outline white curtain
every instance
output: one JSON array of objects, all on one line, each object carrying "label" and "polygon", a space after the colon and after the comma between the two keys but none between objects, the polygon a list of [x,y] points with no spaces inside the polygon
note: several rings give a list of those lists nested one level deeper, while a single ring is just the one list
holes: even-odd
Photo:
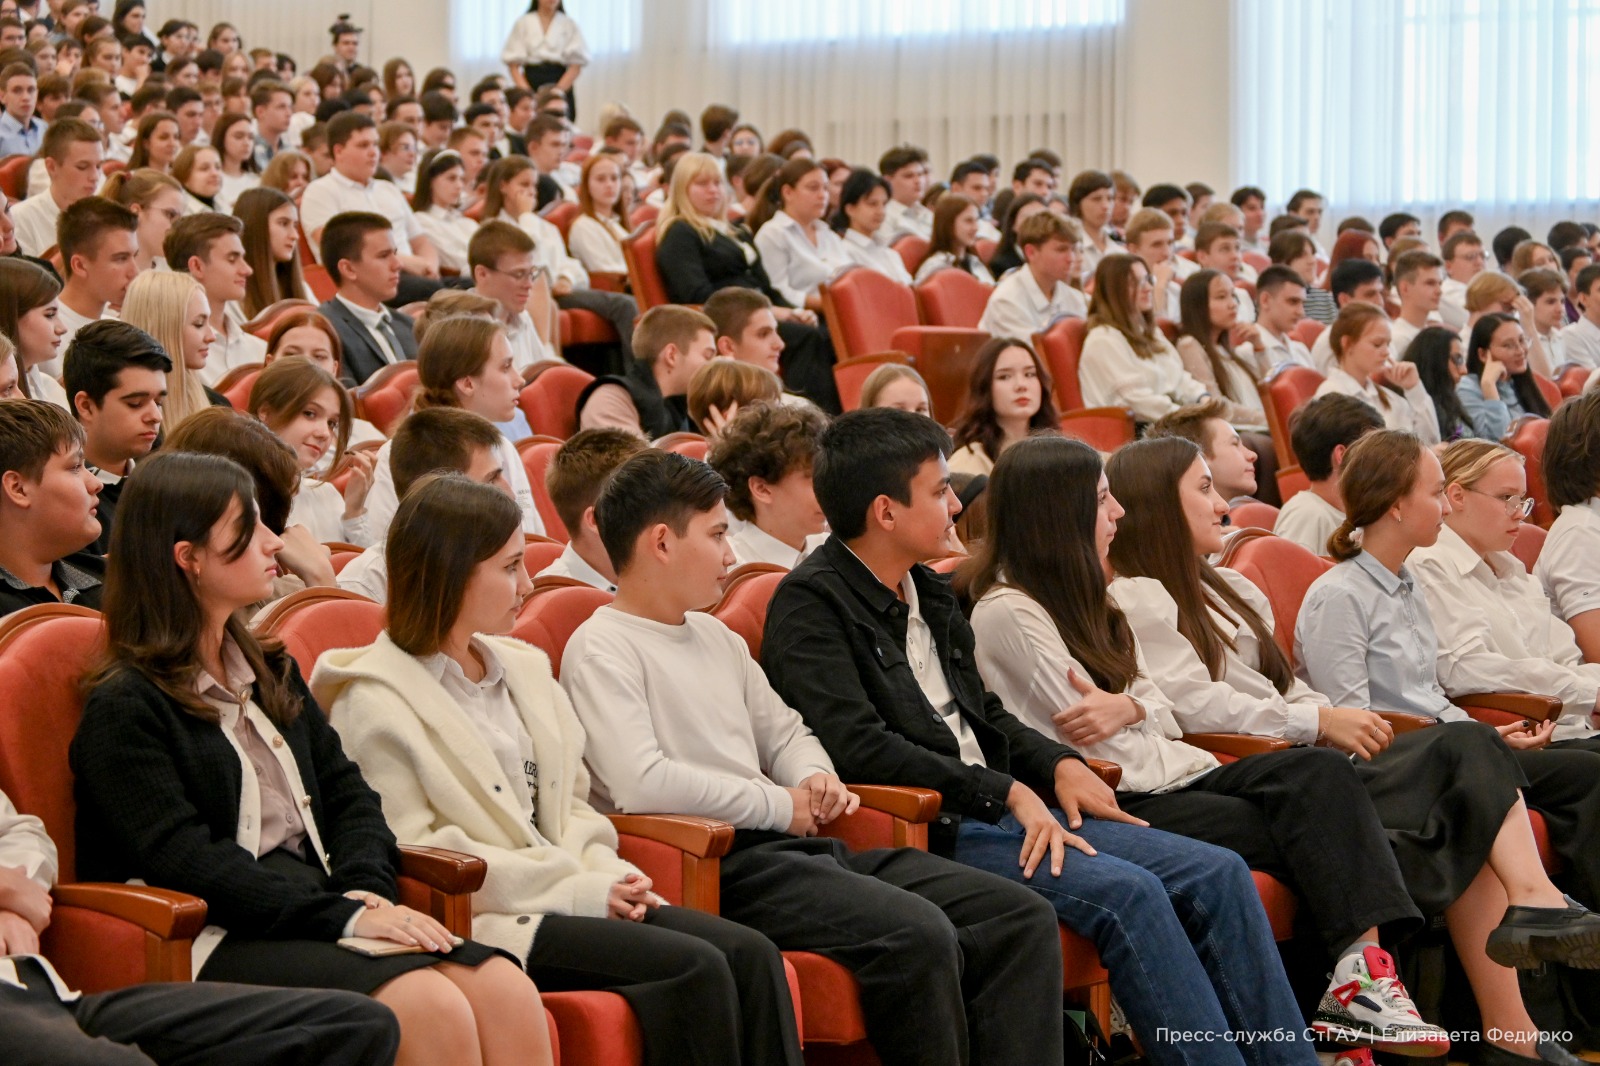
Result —
[{"label": "white curtain", "polygon": [[1447,209],[1472,210],[1484,236],[1515,223],[1541,235],[1553,220],[1593,218],[1600,193],[1600,140],[1592,136],[1600,106],[1600,3],[1587,0],[1235,0],[1235,169],[1241,180],[1262,186],[1279,205],[1295,188],[1312,187],[1328,196],[1330,223],[1347,214],[1378,215],[1403,208],[1430,221]]},{"label": "white curtain", "polygon": [[[799,5],[749,0],[678,0],[672,4],[635,2],[640,9],[639,47],[601,51],[576,86],[581,120],[604,101],[623,101],[649,130],[670,107],[696,115],[709,103],[730,103],[769,137],[787,127],[806,130],[819,153],[871,166],[887,148],[908,141],[930,151],[935,178],[944,178],[952,165],[980,151],[997,153],[1008,168],[1035,147],[1051,147],[1065,156],[1068,170],[1107,166],[1120,155],[1123,58],[1123,0],[813,0]],[[615,0],[568,0],[567,9],[589,34]]]}]

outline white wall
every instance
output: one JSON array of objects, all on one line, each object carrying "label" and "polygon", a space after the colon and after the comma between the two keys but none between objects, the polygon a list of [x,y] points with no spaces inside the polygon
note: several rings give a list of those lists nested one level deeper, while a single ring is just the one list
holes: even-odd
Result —
[{"label": "white wall", "polygon": [[1127,0],[1127,75],[1124,119],[1126,134],[1118,162],[1147,188],[1153,183],[1203,181],[1220,191],[1233,189],[1232,119],[1234,110],[1229,75],[1233,42],[1231,0]]}]

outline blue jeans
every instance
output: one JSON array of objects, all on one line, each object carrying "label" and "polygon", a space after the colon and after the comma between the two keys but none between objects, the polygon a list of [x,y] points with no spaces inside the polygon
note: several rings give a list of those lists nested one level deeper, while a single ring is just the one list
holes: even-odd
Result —
[{"label": "blue jeans", "polygon": [[[1162,1066],[1305,1066],[1316,1061],[1249,871],[1242,859],[1228,850],[1153,829],[1087,818],[1078,833],[1100,853],[1093,858],[1068,847],[1060,878],[1050,875],[1047,861],[1026,881],[1018,862],[1024,831],[1010,814],[995,825],[963,819],[953,857],[958,861],[1031,887],[1051,901],[1062,924],[1094,942],[1108,971],[1112,991],[1152,1062]],[[1064,826],[1064,813],[1051,809]]]}]

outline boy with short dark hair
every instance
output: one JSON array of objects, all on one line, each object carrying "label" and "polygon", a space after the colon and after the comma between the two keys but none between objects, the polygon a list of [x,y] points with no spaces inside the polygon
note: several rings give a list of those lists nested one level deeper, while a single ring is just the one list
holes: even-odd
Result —
[{"label": "boy with short dark hair", "polygon": [[502,220],[492,219],[480,225],[468,242],[467,255],[475,292],[496,302],[515,368],[524,373],[537,362],[555,358],[547,349],[527,308],[540,276],[535,260],[535,242],[521,227]]},{"label": "boy with short dark hair", "polygon": [[335,328],[343,346],[343,374],[348,383],[360,385],[385,365],[415,358],[417,347],[412,319],[401,312],[388,309],[385,304],[396,297],[402,271],[389,219],[371,212],[346,212],[333,216],[321,232],[320,253],[339,292],[317,308]]},{"label": "boy with short dark hair", "polygon": [[1257,491],[1256,454],[1243,443],[1237,431],[1227,420],[1228,407],[1223,400],[1211,398],[1200,403],[1180,407],[1157,420],[1146,433],[1147,438],[1178,437],[1189,440],[1200,448],[1210,470],[1214,487],[1222,499],[1234,504],[1252,499]]},{"label": "boy with short dark hair", "polygon": [[1400,315],[1391,322],[1391,359],[1396,362],[1401,361],[1410,344],[1423,329],[1439,322],[1438,310],[1442,296],[1444,261],[1423,248],[1400,254],[1394,265],[1393,278],[1400,304]]},{"label": "boy with short dark hair", "polygon": [[117,320],[93,322],[79,332],[65,353],[63,382],[75,415],[85,434],[83,453],[89,471],[101,484],[98,502],[101,532],[92,549],[102,555],[108,549],[116,506],[126,478],[155,445],[161,428],[171,359],[155,339],[135,327]]},{"label": "boy with short dark hair", "polygon": [[1575,302],[1580,312],[1579,320],[1561,330],[1564,358],[1591,368],[1600,368],[1600,264],[1592,264],[1579,271],[1575,285]]},{"label": "boy with short dark hair", "polygon": [[99,609],[105,561],[91,549],[102,528],[96,516],[96,499],[102,486],[84,464],[84,430],[67,412],[46,401],[19,399],[0,400],[0,616],[37,604],[63,602]]},{"label": "boy with short dark hair", "polygon": [[[777,695],[799,712],[849,779],[937,789],[944,809],[929,831],[929,851],[1033,890],[1067,927],[1094,941],[1107,967],[1114,995],[1142,1040],[1198,1047],[1226,1038],[1227,1030],[1282,1029],[1288,1041],[1300,1042],[1303,1025],[1244,861],[1230,851],[1153,829],[1119,810],[1114,792],[1073,749],[1033,730],[1009,712],[977,673],[974,636],[947,581],[918,561],[941,555],[960,504],[949,483],[950,438],[934,421],[908,412],[881,408],[844,413],[825,432],[814,469],[816,493],[834,534],[783,580],[769,607],[760,656]],[[1019,1000],[1008,1012],[1013,1019],[1045,1017],[1043,1003],[1026,1010]]]},{"label": "boy with short dark hair", "polygon": [[717,356],[753,364],[781,376],[781,355],[784,345],[770,299],[760,290],[731,286],[717,291],[703,305],[703,313],[714,322]]},{"label": "boy with short dark hair", "polygon": [[1063,316],[1085,317],[1089,304],[1083,293],[1069,284],[1078,272],[1081,232],[1076,222],[1048,210],[1029,216],[1017,230],[1017,243],[1025,264],[1002,278],[990,295],[978,328],[995,337],[1015,337],[1029,342],[1034,333],[1044,331],[1055,318]]},{"label": "boy with short dark hair", "polygon": [[605,375],[586,386],[576,404],[581,429],[607,427],[620,428],[651,440],[676,431],[692,431],[686,401],[689,384],[696,370],[716,356],[713,322],[700,312],[680,305],[664,305],[650,309],[639,321],[632,338],[634,356],[625,375]]},{"label": "boy with short dark hair", "polygon": [[884,153],[880,160],[879,172],[889,184],[891,193],[883,223],[877,236],[890,245],[900,236],[911,235],[926,241],[932,238],[933,210],[922,203],[928,184],[928,156],[925,150],[911,145],[901,145]]},{"label": "boy with short dark hair", "polygon": [[1306,317],[1307,286],[1303,277],[1286,265],[1274,264],[1261,272],[1256,282],[1257,310],[1257,324],[1261,342],[1261,358],[1270,371],[1287,363],[1309,367],[1313,366],[1310,350],[1292,334],[1299,322]]},{"label": "boy with short dark hair", "polygon": [[782,948],[814,951],[851,969],[859,985],[869,1038],[885,1064],[952,1062],[1043,1063],[1061,1059],[1060,956],[1052,913],[1027,891],[912,847],[855,851],[817,831],[858,806],[860,799],[841,782],[824,748],[765,680],[742,640],[698,607],[717,598],[720,580],[731,564],[723,482],[705,463],[651,448],[626,461],[610,478],[596,506],[599,532],[618,573],[617,598],[581,625],[566,646],[559,677],[590,736],[611,738],[588,751],[597,806],[629,813],[676,813],[718,818],[736,826],[734,849],[720,861],[721,915],[765,934]]},{"label": "boy with short dark hair", "polygon": [[616,574],[600,537],[594,509],[606,480],[621,465],[648,446],[638,437],[621,429],[602,428],[581,431],[564,442],[552,459],[545,478],[546,491],[569,536],[569,543],[560,556],[535,576],[571,578],[612,593],[616,592]]},{"label": "boy with short dark hair", "polygon": [[1283,504],[1274,527],[1275,534],[1296,543],[1319,556],[1328,554],[1328,540],[1346,516],[1337,481],[1345,453],[1367,432],[1385,427],[1382,416],[1370,404],[1353,396],[1332,393],[1314,399],[1291,414],[1289,425],[1292,448],[1311,487],[1295,494]]},{"label": "boy with short dark hair", "polygon": [[792,569],[825,538],[827,525],[812,487],[812,464],[828,421],[814,406],[760,405],[741,410],[721,429],[706,459],[728,485],[727,507],[744,525],[728,538],[739,564],[768,563]]},{"label": "boy with short dark hair", "polygon": [[[1338,310],[1353,302],[1364,302],[1386,310],[1385,270],[1377,264],[1365,259],[1347,259],[1336,266],[1329,275],[1329,289]],[[1324,329],[1317,338],[1311,350],[1312,361],[1316,370],[1326,376],[1337,366],[1331,346],[1332,329]]]},{"label": "boy with short dark hair", "polygon": [[0,100],[4,109],[0,117],[0,156],[25,155],[32,156],[39,152],[47,124],[37,115],[38,91],[36,71],[25,63],[15,61],[0,71]]}]

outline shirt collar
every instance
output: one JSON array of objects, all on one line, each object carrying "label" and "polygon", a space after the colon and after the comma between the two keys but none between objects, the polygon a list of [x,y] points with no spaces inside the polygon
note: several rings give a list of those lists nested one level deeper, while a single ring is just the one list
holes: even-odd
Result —
[{"label": "shirt collar", "polygon": [[868,248],[888,248],[887,244],[878,240],[875,235],[864,234],[852,228],[847,228],[844,234],[844,240],[859,247]]},{"label": "shirt collar", "polygon": [[1481,556],[1455,531],[1447,525],[1441,528],[1437,542],[1431,549],[1427,549],[1431,555],[1450,566],[1459,575],[1466,576],[1481,567],[1489,571],[1491,577],[1495,576],[1495,568]]},{"label": "shirt collar", "polygon": [[[64,602],[70,602],[74,597],[67,596],[68,592],[76,593],[101,585],[101,579],[75,566],[63,558],[52,563],[51,576],[62,593]],[[17,591],[28,591],[36,589],[0,566],[0,582]]]},{"label": "shirt collar", "polygon": [[372,311],[359,306],[346,298],[341,294],[336,294],[336,298],[357,317],[360,322],[369,329],[376,328],[389,316],[387,310]]},{"label": "shirt collar", "polygon": [[787,560],[778,564],[793,568],[803,554],[759,527],[753,522],[747,522],[737,535],[738,541],[762,558],[748,561],[766,561],[775,557],[780,557]]},{"label": "shirt collar", "polygon": [[1048,296],[1044,293],[1037,280],[1025,262],[1018,270],[1021,276],[1021,284],[1028,301],[1035,311],[1042,312],[1050,306],[1053,298],[1053,293]]},{"label": "shirt collar", "polygon": [[135,466],[135,460],[129,458],[126,462],[125,473],[119,474],[91,464],[86,464],[93,475],[104,485],[115,485],[132,474]]},{"label": "shirt collar", "polygon": [[473,681],[467,678],[459,663],[452,657],[441,651],[418,659],[436,680],[443,681],[447,676],[460,685],[482,689],[490,688],[501,683],[505,676],[504,667],[494,649],[475,634],[470,641],[469,647],[477,653],[484,664],[485,674],[481,680]]},{"label": "shirt collar", "polygon": [[900,601],[895,591],[882,583],[852,549],[839,536],[831,536],[820,551],[831,555],[841,576],[877,613],[885,613]]},{"label": "shirt collar", "polygon": [[1410,572],[1402,565],[1400,572],[1396,574],[1380,563],[1369,552],[1363,551],[1353,559],[1354,564],[1376,582],[1385,593],[1392,596],[1403,589],[1409,594],[1415,586]]},{"label": "shirt collar", "polygon": [[230,682],[238,687],[232,691],[203,668],[199,670],[193,683],[194,691],[203,698],[222,703],[242,703],[249,700],[251,688],[256,680],[256,676],[236,643],[230,637],[225,637],[221,649],[222,664]]},{"label": "shirt collar", "polygon": [[600,573],[585,560],[570,543],[563,550],[560,560],[562,564],[573,578],[602,589],[615,593],[617,588],[612,581]]},{"label": "shirt collar", "polygon": [[376,178],[365,183],[357,182],[341,173],[336,168],[331,170],[327,176],[334,184],[350,190],[368,191],[376,184]]}]

